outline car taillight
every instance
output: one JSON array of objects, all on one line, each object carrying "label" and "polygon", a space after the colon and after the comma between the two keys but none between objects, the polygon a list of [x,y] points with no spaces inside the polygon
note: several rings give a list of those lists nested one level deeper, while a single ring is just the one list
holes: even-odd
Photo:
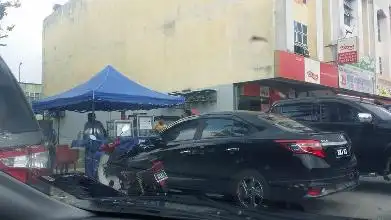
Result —
[{"label": "car taillight", "polygon": [[23,182],[30,181],[33,176],[41,170],[48,170],[49,154],[46,150],[44,146],[29,146],[29,147],[4,150],[0,153],[0,170],[5,172]]},{"label": "car taillight", "polygon": [[36,168],[38,169],[43,168],[48,168],[49,154],[47,151],[38,152],[34,152],[34,151],[30,152],[26,151],[26,155],[14,156],[0,158],[0,163],[7,167],[22,168]]},{"label": "car taillight", "polygon": [[322,147],[320,142],[316,140],[275,140],[276,143],[278,143],[285,148],[296,154],[310,154],[321,158],[325,158],[326,155]]}]

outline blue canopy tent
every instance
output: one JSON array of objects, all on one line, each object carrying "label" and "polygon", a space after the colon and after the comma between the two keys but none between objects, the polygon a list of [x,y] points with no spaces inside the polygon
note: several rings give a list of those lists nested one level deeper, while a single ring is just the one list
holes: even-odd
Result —
[{"label": "blue canopy tent", "polygon": [[32,103],[32,107],[35,113],[40,113],[46,110],[51,111],[62,111],[64,110],[82,112],[93,111],[111,111],[134,110],[145,110],[168,107],[181,104],[185,101],[183,97],[170,95],[154,91],[143,86],[129,79],[114,68],[109,65],[102,70],[88,81],[69,90],[60,94],[49,97]]},{"label": "blue canopy tent", "polygon": [[[79,112],[96,111],[114,111],[137,110],[145,110],[168,107],[184,103],[184,98],[179,96],[174,96],[154,91],[147,88],[129,79],[125,76],[109,65],[93,77],[88,81],[69,90],[60,94],[37,101],[32,103],[32,107],[35,113],[41,113],[45,111],[57,112],[66,110]],[[91,142],[88,149],[85,154],[85,171],[88,176],[95,177],[97,173],[96,169],[100,159],[102,152],[98,151]],[[59,134],[59,122],[57,130]]]}]

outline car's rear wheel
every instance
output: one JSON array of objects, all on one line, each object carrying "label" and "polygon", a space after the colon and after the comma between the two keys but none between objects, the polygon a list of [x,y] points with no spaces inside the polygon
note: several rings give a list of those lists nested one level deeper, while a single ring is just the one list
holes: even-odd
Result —
[{"label": "car's rear wheel", "polygon": [[256,208],[263,207],[268,199],[270,195],[270,189],[264,177],[260,173],[256,171],[248,170],[249,171],[244,171],[235,177],[234,184],[233,192],[234,198],[241,206],[248,208]]}]

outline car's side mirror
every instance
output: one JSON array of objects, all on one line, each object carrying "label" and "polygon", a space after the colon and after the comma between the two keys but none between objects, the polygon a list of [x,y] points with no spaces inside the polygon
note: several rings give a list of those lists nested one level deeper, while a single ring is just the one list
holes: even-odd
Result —
[{"label": "car's side mirror", "polygon": [[371,123],[373,120],[372,114],[368,113],[358,113],[358,116],[357,114],[359,122],[364,123]]}]

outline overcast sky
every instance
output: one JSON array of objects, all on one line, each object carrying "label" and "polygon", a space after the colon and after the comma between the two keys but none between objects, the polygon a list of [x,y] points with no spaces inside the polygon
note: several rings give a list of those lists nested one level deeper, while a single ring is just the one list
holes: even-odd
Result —
[{"label": "overcast sky", "polygon": [[8,47],[0,47],[0,54],[6,61],[18,79],[18,67],[20,62],[22,62],[21,71],[21,81],[24,82],[41,83],[42,65],[41,61],[42,55],[41,56],[42,38],[42,23],[45,17],[49,15],[52,11],[52,6],[57,3],[63,4],[68,0],[19,0],[23,4],[20,8],[9,10],[9,15],[1,22],[4,24],[16,24],[15,29],[9,34],[9,38],[3,42],[7,43]]}]

